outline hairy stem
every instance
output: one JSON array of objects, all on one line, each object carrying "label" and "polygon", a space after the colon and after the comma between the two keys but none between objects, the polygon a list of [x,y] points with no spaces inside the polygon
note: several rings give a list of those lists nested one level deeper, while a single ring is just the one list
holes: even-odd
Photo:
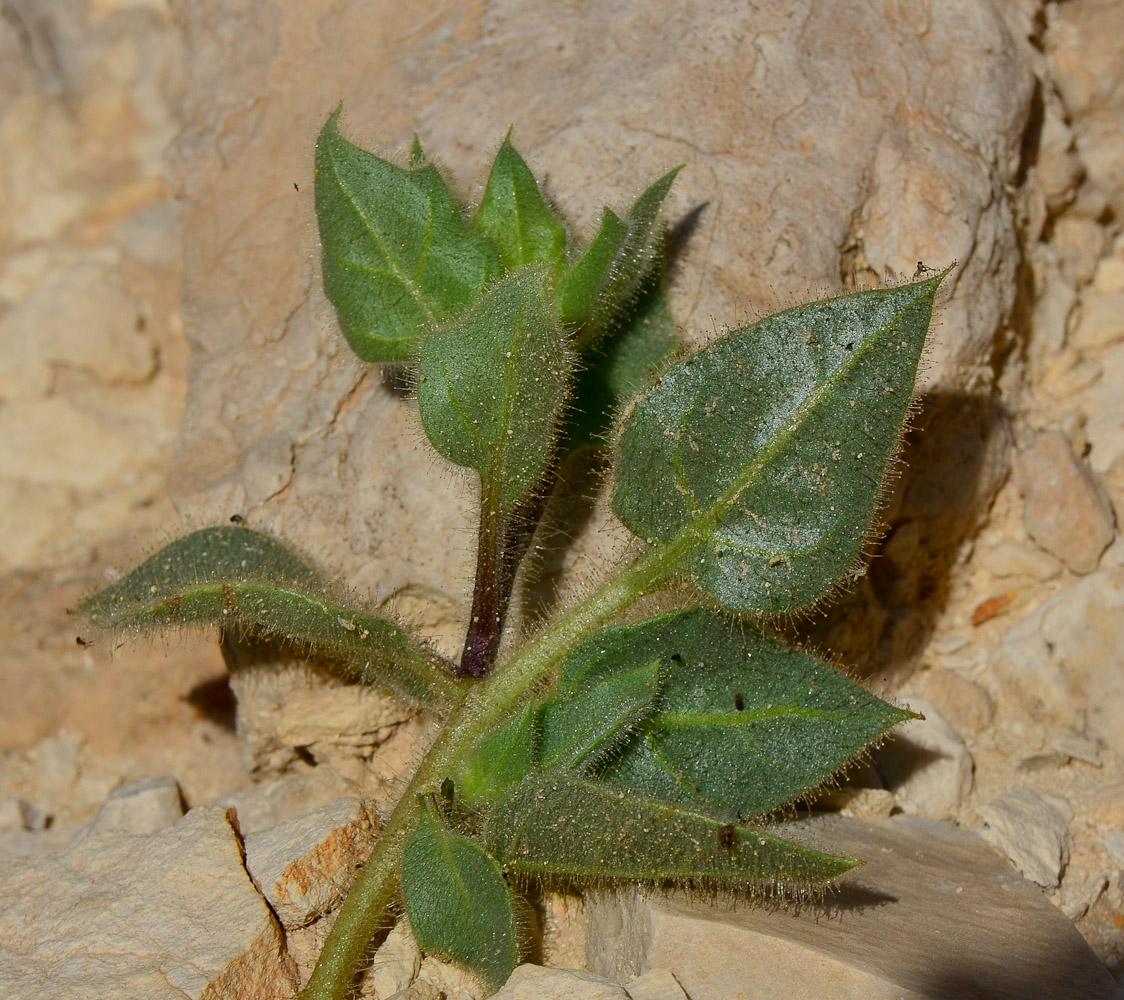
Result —
[{"label": "hairy stem", "polygon": [[446,724],[390,816],[371,855],[348,896],[325,945],[310,982],[301,995],[301,1000],[346,1000],[359,964],[397,891],[403,853],[421,815],[420,795],[438,788],[441,781],[483,736],[516,710],[536,683],[544,679],[582,639],[620,613],[670,574],[690,546],[698,543],[686,534],[654,546],[629,567],[529,643],[504,668],[473,687],[461,704],[455,705]]},{"label": "hairy stem", "polygon": [[459,676],[480,678],[485,675],[493,664],[497,655],[512,591],[513,577],[504,579],[505,562],[499,550],[502,543],[502,535],[498,525],[500,518],[495,504],[483,496],[478,536],[477,561],[471,612],[458,671]]}]

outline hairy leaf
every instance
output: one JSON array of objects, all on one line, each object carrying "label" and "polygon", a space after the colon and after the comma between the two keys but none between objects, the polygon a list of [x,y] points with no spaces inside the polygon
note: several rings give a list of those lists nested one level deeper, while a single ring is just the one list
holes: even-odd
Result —
[{"label": "hairy leaf", "polygon": [[543,263],[558,266],[565,259],[566,231],[542,197],[532,172],[511,143],[510,134],[505,139],[493,164],[483,199],[472,221],[475,230],[491,239],[497,251],[501,265],[509,272],[530,264]]},{"label": "hairy leaf", "polygon": [[469,753],[462,764],[456,788],[459,799],[470,808],[478,809],[494,803],[513,785],[523,778],[534,766],[536,705],[535,701],[528,701],[519,712],[497,729],[485,735]]},{"label": "hairy leaf", "polygon": [[860,863],[854,860],[822,853],[744,826],[628,795],[579,776],[556,775],[530,775],[488,813],[484,839],[490,852],[508,872],[589,879],[644,879],[697,880],[728,884],[780,883],[796,886],[819,884],[838,878]]},{"label": "hairy leaf", "polygon": [[653,708],[660,689],[660,660],[656,658],[650,662],[604,676],[587,685],[569,686],[563,681],[559,689],[541,706],[538,757],[540,769],[547,771],[561,771],[593,765],[618,746]]},{"label": "hairy leaf", "polygon": [[480,472],[486,497],[495,497],[503,509],[511,508],[537,482],[548,462],[569,382],[570,361],[557,315],[550,302],[548,271],[541,265],[495,281],[481,301],[461,317],[428,337],[422,350],[418,396],[423,426],[431,442],[446,458]]},{"label": "hairy leaf", "polygon": [[512,898],[500,867],[476,842],[450,831],[429,802],[405,850],[402,874],[402,888],[411,927],[421,950],[436,952],[463,964],[481,976],[493,990],[502,986],[514,968],[518,955]]},{"label": "hairy leaf", "polygon": [[[403,169],[351,144],[338,130],[338,109],[324,125],[316,145],[316,206],[322,249],[324,291],[335,307],[349,345],[364,360],[374,362],[413,360],[425,330],[446,320],[479,298],[486,282],[498,269],[491,241],[466,227],[457,204],[434,165]],[[420,146],[415,145],[410,162],[421,156]]]},{"label": "hairy leaf", "polygon": [[649,541],[677,539],[684,551],[673,570],[689,574],[708,593],[730,609],[765,614],[800,607],[816,600],[855,566],[874,516],[878,497],[907,413],[935,296],[941,276],[891,289],[868,291],[790,309],[732,333],[664,373],[659,383],[638,400],[624,421],[619,441],[619,464],[613,492],[613,509],[632,532]]},{"label": "hairy leaf", "polygon": [[601,226],[592,243],[562,280],[558,295],[559,308],[564,322],[578,329],[578,347],[583,351],[595,345],[618,317],[621,310],[634,300],[642,288],[658,258],[662,239],[660,208],[680,168],[676,168],[655,182],[640,195],[623,220],[608,208],[604,208]]},{"label": "hairy leaf", "polygon": [[75,611],[95,628],[116,631],[187,625],[237,626],[291,640],[333,660],[336,670],[346,678],[366,683],[387,682],[407,696],[429,705],[450,699],[458,685],[443,669],[441,658],[414,642],[399,625],[382,617],[343,606],[332,599],[314,571],[274,539],[242,526],[218,526],[197,531],[168,545],[111,586],[83,601]]},{"label": "hairy leaf", "polygon": [[749,818],[784,805],[813,790],[870,744],[913,714],[887,704],[822,661],[760,632],[700,608],[602,630],[577,647],[563,666],[561,684],[588,684],[632,670],[658,656],[666,666],[658,707],[641,722],[635,736],[594,770],[599,780],[644,797],[699,810],[724,819]]}]

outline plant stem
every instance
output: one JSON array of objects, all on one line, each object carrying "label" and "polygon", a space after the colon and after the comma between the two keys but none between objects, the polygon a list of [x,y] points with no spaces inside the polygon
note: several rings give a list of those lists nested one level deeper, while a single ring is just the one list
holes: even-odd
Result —
[{"label": "plant stem", "polygon": [[523,702],[527,693],[582,640],[664,579],[696,540],[685,534],[650,548],[642,557],[529,643],[503,669],[472,688],[461,704],[453,706],[448,722],[416,772],[388,820],[366,864],[352,888],[329,935],[310,981],[300,1000],[345,1000],[371,939],[397,891],[402,855],[421,815],[420,795],[435,788],[473,746]]},{"label": "plant stem", "polygon": [[472,607],[457,675],[479,678],[485,675],[495,661],[509,604],[513,580],[504,580],[504,561],[499,550],[502,540],[497,507],[487,495],[482,495],[478,539],[477,560]]}]

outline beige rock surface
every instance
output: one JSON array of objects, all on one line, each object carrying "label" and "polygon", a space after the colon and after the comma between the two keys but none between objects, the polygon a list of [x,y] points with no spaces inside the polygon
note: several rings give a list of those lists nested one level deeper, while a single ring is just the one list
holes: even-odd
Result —
[{"label": "beige rock surface", "polygon": [[285,952],[282,931],[242,866],[241,843],[224,809],[203,806],[192,811],[170,829],[145,837],[119,833],[94,833],[65,853],[4,865],[0,877],[7,902],[0,920],[0,993],[15,1000],[32,1000],[47,996],[63,1000],[81,1000],[92,995],[133,1000],[223,1000],[246,997],[289,997],[295,989],[295,968]]},{"label": "beige rock surface", "polygon": [[377,838],[378,824],[360,799],[344,798],[320,809],[283,822],[266,830],[247,835],[245,839],[245,864],[251,877],[285,928],[300,927],[322,916],[337,906],[350,887]]}]

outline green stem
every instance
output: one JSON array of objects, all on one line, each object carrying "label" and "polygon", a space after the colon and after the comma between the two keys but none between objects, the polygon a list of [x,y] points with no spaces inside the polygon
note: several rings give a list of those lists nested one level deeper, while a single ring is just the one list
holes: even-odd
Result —
[{"label": "green stem", "polygon": [[690,530],[669,541],[652,547],[625,571],[613,578],[555,624],[534,639],[502,669],[474,686],[460,705],[453,705],[450,719],[421,764],[389,818],[367,862],[351,890],[330,933],[308,986],[301,994],[301,1000],[346,1000],[369,943],[397,892],[400,868],[405,847],[420,818],[422,792],[433,790],[475,744],[522,703],[528,691],[548,674],[580,641],[618,614],[670,574],[697,539]]}]

